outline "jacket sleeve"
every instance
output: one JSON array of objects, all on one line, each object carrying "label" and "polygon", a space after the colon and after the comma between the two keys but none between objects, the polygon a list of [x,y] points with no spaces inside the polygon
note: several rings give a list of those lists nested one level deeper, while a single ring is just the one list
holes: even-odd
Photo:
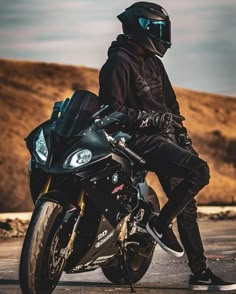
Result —
[{"label": "jacket sleeve", "polygon": [[127,106],[126,102],[127,96],[127,90],[129,86],[130,82],[130,74],[128,66],[123,62],[115,62],[109,59],[104,65],[101,70],[99,76],[99,87],[100,85],[99,93],[100,103],[106,105],[106,104],[111,105],[112,109],[126,114],[126,121],[124,122],[127,126],[132,128],[136,128],[136,121],[139,113],[138,109],[131,108]]}]

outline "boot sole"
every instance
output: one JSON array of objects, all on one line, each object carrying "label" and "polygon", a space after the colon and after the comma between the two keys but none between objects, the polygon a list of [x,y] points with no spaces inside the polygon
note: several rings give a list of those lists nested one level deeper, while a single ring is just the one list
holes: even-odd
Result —
[{"label": "boot sole", "polygon": [[227,291],[236,290],[236,284],[231,284],[233,285],[189,285],[189,287],[187,287],[191,290],[202,291],[206,290],[205,291],[209,290],[207,291]]}]

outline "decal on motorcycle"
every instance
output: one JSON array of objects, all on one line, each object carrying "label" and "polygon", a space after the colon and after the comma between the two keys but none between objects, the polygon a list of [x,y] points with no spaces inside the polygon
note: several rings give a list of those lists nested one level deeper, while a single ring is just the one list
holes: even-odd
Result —
[{"label": "decal on motorcycle", "polygon": [[113,255],[105,256],[101,256],[96,259],[93,263],[93,265],[98,265],[102,263],[108,259],[114,256],[116,254],[111,254]]},{"label": "decal on motorcycle", "polygon": [[106,230],[104,231],[98,235],[97,239],[98,241],[107,235],[108,231]]},{"label": "decal on motorcycle", "polygon": [[106,236],[95,244],[95,248],[99,248],[100,247],[111,238],[114,234],[113,230],[112,232],[111,232]]},{"label": "decal on motorcycle", "polygon": [[79,271],[82,267],[83,269],[84,265],[80,265],[76,266],[75,269],[74,267],[72,272],[77,271]]},{"label": "decal on motorcycle", "polygon": [[94,270],[98,268],[100,266],[96,265],[90,265],[92,266],[88,266],[87,265],[86,270]]},{"label": "decal on motorcycle", "polygon": [[73,271],[74,272],[81,270],[82,268],[86,268],[87,270],[90,269],[94,269],[98,268],[98,265],[109,259],[115,255],[115,253],[107,256],[101,256],[94,260],[92,260],[90,261],[85,264],[79,265],[74,268]]},{"label": "decal on motorcycle", "polygon": [[96,265],[93,265],[92,262],[94,261],[89,261],[91,262],[81,265],[75,267],[72,272],[77,272],[82,269],[85,270],[94,270],[98,268],[100,266]]},{"label": "decal on motorcycle", "polygon": [[98,257],[95,261],[103,261],[112,257],[116,254],[115,253],[107,256],[102,256]]},{"label": "decal on motorcycle", "polygon": [[125,184],[121,184],[120,186],[115,187],[113,191],[112,190],[112,194],[116,193],[121,190],[123,189],[124,185]]},{"label": "decal on motorcycle", "polygon": [[112,183],[115,184],[118,182],[119,178],[118,173],[114,173],[112,176]]}]

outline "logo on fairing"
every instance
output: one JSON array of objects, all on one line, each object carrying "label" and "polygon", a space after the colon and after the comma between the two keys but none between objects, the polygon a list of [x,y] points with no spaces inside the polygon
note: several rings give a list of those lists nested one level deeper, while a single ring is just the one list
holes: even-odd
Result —
[{"label": "logo on fairing", "polygon": [[118,182],[119,178],[118,173],[114,173],[112,176],[112,183],[115,184]]},{"label": "logo on fairing", "polygon": [[112,231],[102,239],[95,244],[95,248],[99,248],[100,247],[111,238],[114,234],[114,232]]},{"label": "logo on fairing", "polygon": [[108,231],[106,230],[104,231],[98,235],[97,239],[98,241],[107,235]]}]

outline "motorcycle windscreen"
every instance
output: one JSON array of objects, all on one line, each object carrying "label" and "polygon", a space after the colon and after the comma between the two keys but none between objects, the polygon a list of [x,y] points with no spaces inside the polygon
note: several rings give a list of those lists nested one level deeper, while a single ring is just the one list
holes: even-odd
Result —
[{"label": "motorcycle windscreen", "polygon": [[57,122],[55,130],[60,136],[65,137],[69,137],[78,135],[82,130],[88,127],[91,123],[91,118],[94,113],[99,110],[100,106],[99,104],[99,100],[98,96],[91,92],[86,90],[77,90],[72,96],[65,110],[63,111],[61,116]]}]

